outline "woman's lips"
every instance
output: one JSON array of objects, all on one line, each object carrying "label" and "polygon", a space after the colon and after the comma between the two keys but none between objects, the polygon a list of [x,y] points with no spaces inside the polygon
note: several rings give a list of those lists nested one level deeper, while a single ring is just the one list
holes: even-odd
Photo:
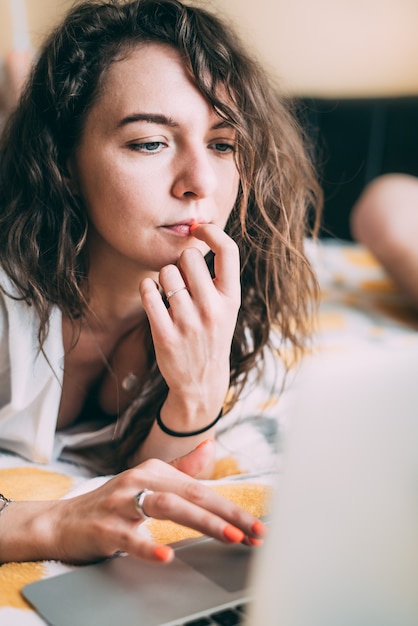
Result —
[{"label": "woman's lips", "polygon": [[204,223],[202,222],[192,221],[189,223],[180,223],[168,225],[164,225],[162,228],[167,231],[173,234],[178,236],[183,237],[191,236],[190,229],[191,226],[198,223]]},{"label": "woman's lips", "polygon": [[190,236],[190,228],[191,224],[175,224],[171,225],[168,225],[163,227],[164,229],[178,236],[187,237],[185,236]]}]

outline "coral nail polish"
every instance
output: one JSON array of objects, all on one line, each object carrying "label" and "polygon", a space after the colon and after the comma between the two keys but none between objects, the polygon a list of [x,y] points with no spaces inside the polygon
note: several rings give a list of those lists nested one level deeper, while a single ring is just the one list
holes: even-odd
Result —
[{"label": "coral nail polish", "polygon": [[267,534],[267,529],[266,525],[261,522],[262,521],[256,520],[252,526],[252,532],[257,535],[263,537]]},{"label": "coral nail polish", "polygon": [[239,529],[231,525],[227,525],[224,530],[223,533],[226,539],[232,543],[237,543],[241,542],[244,538],[244,533]]},{"label": "coral nail polish", "polygon": [[249,544],[256,547],[263,545],[264,541],[263,539],[257,539],[252,537],[248,537],[247,539]]},{"label": "coral nail polish", "polygon": [[196,445],[196,448],[194,449],[198,449],[203,447],[210,443],[211,445],[213,442],[213,440],[211,439],[205,439],[205,440]]},{"label": "coral nail polish", "polygon": [[155,547],[153,551],[154,556],[159,560],[163,562],[167,562],[171,560],[173,555],[173,549],[168,546],[164,545],[160,545],[160,546]]}]

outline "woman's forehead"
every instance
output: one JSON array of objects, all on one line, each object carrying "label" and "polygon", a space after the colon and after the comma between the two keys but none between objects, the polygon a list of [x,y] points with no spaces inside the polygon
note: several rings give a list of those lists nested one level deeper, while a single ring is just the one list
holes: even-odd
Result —
[{"label": "woman's forehead", "polygon": [[150,43],[137,46],[122,56],[110,66],[107,75],[95,101],[87,114],[86,124],[91,129],[95,122],[106,125],[109,132],[118,127],[122,127],[122,121],[126,119],[133,122],[149,114],[150,119],[160,116],[179,124],[202,124],[213,128],[225,120],[198,87],[195,81],[178,50],[165,44]]},{"label": "woman's forehead", "polygon": [[[154,105],[164,102],[170,103],[173,98],[182,95],[186,101],[194,98],[198,100],[203,98],[213,113],[214,117],[218,115],[214,110],[206,95],[201,90],[189,67],[178,49],[166,43],[147,42],[139,44],[126,50],[110,65],[103,77],[96,104],[103,105],[107,103],[111,106],[124,106],[131,108],[142,101]],[[231,101],[224,86],[220,84],[216,90],[217,101],[223,101],[231,106]]]}]

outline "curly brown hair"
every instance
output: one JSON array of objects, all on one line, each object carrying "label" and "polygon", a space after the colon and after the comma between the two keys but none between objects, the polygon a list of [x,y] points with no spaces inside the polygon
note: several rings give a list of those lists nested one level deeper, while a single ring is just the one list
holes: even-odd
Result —
[{"label": "curly brown hair", "polygon": [[[251,370],[262,367],[264,349],[268,347],[273,325],[279,330],[283,344],[297,355],[303,353],[310,331],[311,304],[317,294],[316,281],[304,251],[304,239],[318,231],[322,197],[303,133],[292,109],[292,102],[279,94],[273,82],[248,54],[234,32],[219,18],[203,9],[185,5],[177,0],[132,0],[128,2],[89,0],[75,6],[45,43],[17,108],[10,118],[2,136],[0,155],[0,263],[16,287],[18,296],[35,308],[39,317],[39,343],[41,349],[47,333],[51,305],[57,305],[65,316],[74,320],[80,319],[88,305],[83,284],[88,284],[88,268],[85,248],[88,223],[82,200],[74,195],[68,182],[66,163],[80,140],[87,114],[101,94],[109,67],[140,44],[154,42],[169,44],[179,50],[199,89],[221,117],[236,129],[238,146],[236,157],[240,180],[239,194],[225,229],[238,245],[241,257],[242,303],[232,344],[230,381],[234,400],[238,398]],[[157,369],[152,344],[149,339],[150,392],[138,415],[133,417],[118,447],[125,460],[146,436],[167,389]],[[206,261],[211,266],[211,252]]]}]

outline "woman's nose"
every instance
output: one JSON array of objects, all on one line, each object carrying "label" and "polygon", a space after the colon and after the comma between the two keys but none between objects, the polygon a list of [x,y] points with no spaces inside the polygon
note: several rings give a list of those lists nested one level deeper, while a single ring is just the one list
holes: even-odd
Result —
[{"label": "woman's nose", "polygon": [[196,148],[185,151],[177,157],[177,162],[175,168],[175,173],[172,188],[172,192],[175,197],[180,198],[186,196],[193,196],[196,198],[204,198],[209,196],[214,193],[217,185],[216,171],[211,160],[210,150],[205,146],[201,148]]}]

